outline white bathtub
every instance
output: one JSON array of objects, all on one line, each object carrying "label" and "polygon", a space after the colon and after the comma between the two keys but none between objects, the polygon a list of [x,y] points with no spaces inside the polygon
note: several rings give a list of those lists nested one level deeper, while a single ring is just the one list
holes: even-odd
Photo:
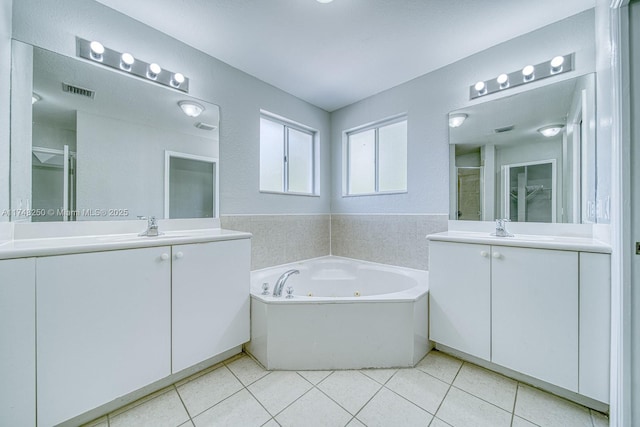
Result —
[{"label": "white bathtub", "polygon": [[[301,370],[349,369],[414,366],[431,348],[428,338],[428,272],[331,256],[254,271],[251,277],[251,340],[245,348],[268,369]],[[272,297],[274,284],[282,273],[291,269],[298,269],[300,274],[290,276],[280,297]],[[269,295],[263,296],[261,284],[269,282]],[[288,285],[294,288],[292,299],[286,299]]]}]

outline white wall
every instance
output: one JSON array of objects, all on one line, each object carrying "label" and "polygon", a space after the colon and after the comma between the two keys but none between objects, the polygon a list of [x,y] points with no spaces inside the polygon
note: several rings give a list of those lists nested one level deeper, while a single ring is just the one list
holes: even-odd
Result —
[{"label": "white wall", "polygon": [[[129,51],[149,62],[155,61],[167,69],[181,71],[190,78],[190,95],[218,105],[221,109],[220,140],[220,162],[221,214],[277,213],[329,213],[330,174],[329,169],[330,146],[327,140],[329,136],[330,118],[328,113],[221,62],[162,33],[96,2],[83,0],[67,0],[63,2],[44,0],[19,0],[13,6],[13,36],[17,39],[68,56],[75,57],[75,36],[99,40],[106,46],[121,51]],[[322,180],[320,197],[283,196],[258,193],[259,138],[259,119],[261,108],[319,130],[321,143],[320,164]]]},{"label": "white wall", "polygon": [[[332,213],[446,213],[449,209],[449,183],[448,112],[469,105],[500,97],[496,94],[473,102],[468,100],[468,87],[476,81],[492,78],[504,72],[510,72],[522,68],[525,64],[542,62],[556,55],[576,52],[575,71],[556,77],[505,91],[502,97],[595,71],[594,10],[589,10],[575,16],[506,42],[344,108],[332,113]],[[408,193],[399,195],[352,197],[342,197],[342,132],[347,129],[406,112],[408,116]]]},{"label": "white wall", "polygon": [[[12,0],[1,0],[0,3],[0,212],[9,208],[9,175],[10,171],[9,167],[10,115],[10,98],[11,44],[12,22],[11,24],[12,10]],[[0,222],[8,221],[9,217],[5,215],[0,215]]]}]

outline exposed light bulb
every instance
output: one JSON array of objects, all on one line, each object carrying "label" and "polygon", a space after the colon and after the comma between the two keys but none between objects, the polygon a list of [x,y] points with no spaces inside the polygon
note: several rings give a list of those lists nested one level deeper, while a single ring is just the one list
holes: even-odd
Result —
[{"label": "exposed light bulb", "polygon": [[201,105],[191,101],[180,101],[178,104],[182,110],[187,116],[192,117],[197,117],[206,109]]},{"label": "exposed light bulb", "polygon": [[463,113],[454,113],[449,115],[449,127],[454,128],[461,126],[468,116],[467,114]]},{"label": "exposed light bulb", "polygon": [[120,66],[123,70],[127,71],[130,71],[133,64],[134,64],[135,60],[133,56],[129,53],[123,53],[121,56]]},{"label": "exposed light bulb", "polygon": [[97,41],[92,41],[90,44],[91,58],[97,61],[102,61],[105,50],[104,46],[99,42]]},{"label": "exposed light bulb", "polygon": [[185,79],[184,75],[180,73],[174,73],[172,77],[171,84],[172,86],[177,87],[184,83]]},{"label": "exposed light bulb", "polygon": [[551,69],[551,73],[557,73],[563,70],[564,58],[563,56],[555,56],[550,62]]},{"label": "exposed light bulb", "polygon": [[486,84],[482,81],[480,81],[476,83],[474,87],[478,94],[479,95],[484,95],[487,91]]},{"label": "exposed light bulb", "polygon": [[523,68],[522,72],[524,81],[530,81],[534,79],[534,73],[535,69],[533,65],[528,65]]},{"label": "exposed light bulb", "polygon": [[147,75],[147,77],[153,80],[155,80],[158,76],[162,70],[160,66],[155,63],[153,63],[148,66]]},{"label": "exposed light bulb", "polygon": [[509,78],[507,74],[503,73],[498,76],[496,80],[499,85],[500,89],[504,89],[508,87],[509,85]]}]

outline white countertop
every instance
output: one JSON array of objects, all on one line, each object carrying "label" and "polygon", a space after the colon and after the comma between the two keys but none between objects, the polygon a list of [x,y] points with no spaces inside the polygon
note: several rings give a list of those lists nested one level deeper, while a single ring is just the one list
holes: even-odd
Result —
[{"label": "white countertop", "polygon": [[186,244],[250,238],[250,233],[236,231],[217,228],[208,228],[206,229],[196,229],[167,231],[163,234],[156,237],[139,236],[138,233],[112,234],[81,236],[40,238],[5,240],[0,240],[0,259],[6,259],[39,256],[47,256],[77,253],[127,249]]},{"label": "white countertop", "polygon": [[448,231],[440,233],[428,235],[427,238],[432,241],[439,241],[506,246],[547,249],[564,250],[601,253],[611,253],[611,246],[598,240],[588,237],[538,235],[516,234],[512,237],[498,237],[486,232],[458,231]]}]

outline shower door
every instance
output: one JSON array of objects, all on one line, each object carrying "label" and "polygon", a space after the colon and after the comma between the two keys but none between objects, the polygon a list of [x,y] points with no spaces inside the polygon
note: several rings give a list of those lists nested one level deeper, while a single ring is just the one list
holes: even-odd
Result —
[{"label": "shower door", "polygon": [[507,165],[502,166],[502,185],[504,218],[520,222],[556,222],[556,159]]},{"label": "shower door", "polygon": [[33,146],[32,151],[32,207],[35,212],[44,212],[46,215],[34,214],[31,219],[34,222],[57,221],[64,221],[75,220],[75,188],[76,184],[75,173],[75,167],[76,161],[75,152],[71,152],[66,144],[62,150]]}]

